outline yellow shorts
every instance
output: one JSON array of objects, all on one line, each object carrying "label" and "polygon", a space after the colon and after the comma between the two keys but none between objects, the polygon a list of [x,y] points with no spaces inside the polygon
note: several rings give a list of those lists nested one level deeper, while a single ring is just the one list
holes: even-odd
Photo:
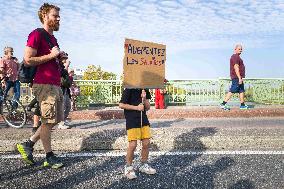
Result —
[{"label": "yellow shorts", "polygon": [[147,126],[143,126],[141,130],[141,128],[136,128],[128,129],[127,131],[128,141],[138,140],[147,139],[151,138],[150,126],[148,124]]}]

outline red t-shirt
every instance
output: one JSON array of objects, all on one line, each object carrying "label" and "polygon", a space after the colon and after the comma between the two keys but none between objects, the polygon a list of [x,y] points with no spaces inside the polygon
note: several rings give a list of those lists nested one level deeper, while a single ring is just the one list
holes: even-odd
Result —
[{"label": "red t-shirt", "polygon": [[238,78],[235,71],[234,66],[236,64],[240,65],[239,66],[240,74],[242,78],[245,78],[245,66],[243,62],[243,61],[238,54],[233,54],[230,59],[230,75],[231,79],[235,79]]},{"label": "red t-shirt", "polygon": [[[33,83],[36,84],[47,84],[60,86],[60,81],[61,73],[58,59],[56,58],[44,63],[37,66],[37,70],[34,79]],[[42,34],[39,31],[35,30],[29,34],[26,46],[30,47],[34,49],[37,49],[37,57],[49,54],[51,49],[50,48],[46,40]],[[55,45],[56,46],[58,46],[56,39],[53,35],[47,34],[50,35],[51,43]]]}]

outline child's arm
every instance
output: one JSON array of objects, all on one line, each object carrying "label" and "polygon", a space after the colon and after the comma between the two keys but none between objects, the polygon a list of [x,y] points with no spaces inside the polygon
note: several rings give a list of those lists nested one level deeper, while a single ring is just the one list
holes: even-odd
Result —
[{"label": "child's arm", "polygon": [[131,93],[130,95],[130,91],[129,89],[125,89],[123,92],[119,105],[119,106],[121,109],[130,110],[143,111],[144,109],[144,105],[142,104],[140,104],[136,106],[137,105],[132,105],[128,104],[128,100],[129,100]]},{"label": "child's arm", "polygon": [[150,103],[148,99],[145,99],[144,102],[144,106],[146,111],[150,110]]},{"label": "child's arm", "polygon": [[149,95],[148,97],[147,94],[145,90],[143,88],[141,96],[146,112],[147,111],[150,109],[150,103],[148,98],[147,100],[147,96],[149,99]]},{"label": "child's arm", "polygon": [[143,104],[139,104],[138,106],[128,104],[120,103],[119,102],[119,107],[122,109],[130,110],[143,111],[144,109],[144,105]]}]

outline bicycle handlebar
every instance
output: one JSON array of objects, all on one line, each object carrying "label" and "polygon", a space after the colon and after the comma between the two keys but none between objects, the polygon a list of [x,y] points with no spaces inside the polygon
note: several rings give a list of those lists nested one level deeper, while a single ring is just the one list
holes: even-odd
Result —
[{"label": "bicycle handlebar", "polygon": [[4,78],[0,78],[0,82],[4,80],[8,79],[8,77],[2,77]]}]

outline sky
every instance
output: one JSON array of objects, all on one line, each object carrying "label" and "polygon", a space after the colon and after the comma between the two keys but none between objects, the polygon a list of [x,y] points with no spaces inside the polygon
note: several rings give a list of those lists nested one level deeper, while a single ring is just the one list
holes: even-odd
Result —
[{"label": "sky", "polygon": [[14,47],[15,55],[21,60],[28,35],[34,28],[42,27],[37,15],[38,8],[45,2],[53,3],[61,8],[60,13],[61,18],[59,31],[54,33],[62,50],[68,52],[73,68],[85,68],[89,65],[99,65],[106,71],[113,72],[120,75],[123,67],[124,45],[125,38],[133,39],[164,44],[167,50],[166,71],[166,78],[170,80],[201,79],[216,79],[222,77],[229,77],[229,60],[236,44],[243,44],[242,58],[246,66],[246,78],[284,78],[284,1],[272,0],[247,1],[233,0],[204,1],[190,0],[174,0],[170,1],[156,0],[76,0],[52,1],[30,0],[0,0],[0,50],[9,45]]}]

